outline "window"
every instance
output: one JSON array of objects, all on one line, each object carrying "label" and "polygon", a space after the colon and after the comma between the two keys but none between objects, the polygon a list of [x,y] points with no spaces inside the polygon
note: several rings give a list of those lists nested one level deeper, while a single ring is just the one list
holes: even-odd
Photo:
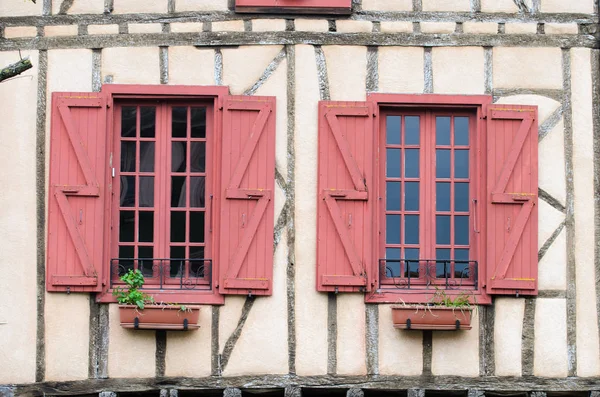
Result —
[{"label": "window", "polygon": [[351,0],[235,0],[235,8],[236,12],[253,13],[261,12],[276,13],[291,13],[295,12],[302,13],[343,14],[351,14]]},{"label": "window", "polygon": [[317,287],[319,291],[364,292],[367,302],[425,302],[440,288],[450,295],[466,292],[473,295],[478,303],[490,303],[492,294],[536,295],[537,288],[537,108],[529,106],[492,104],[491,97],[477,96],[371,94],[366,102],[321,102],[319,109],[319,150],[317,266]]},{"label": "window", "polygon": [[144,288],[158,301],[174,301],[184,303],[224,303],[223,294],[271,295],[272,289],[275,147],[275,97],[229,96],[226,87],[152,86],[105,85],[101,93],[53,93],[52,98],[47,265],[47,290],[54,292],[97,292],[101,301],[112,301],[111,287],[119,282],[119,275],[130,269],[140,269],[147,279]]}]

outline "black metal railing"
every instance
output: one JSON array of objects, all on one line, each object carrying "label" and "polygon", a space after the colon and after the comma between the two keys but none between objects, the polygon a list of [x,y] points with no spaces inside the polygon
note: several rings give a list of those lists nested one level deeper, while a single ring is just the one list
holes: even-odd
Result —
[{"label": "black metal railing", "polygon": [[478,290],[478,261],[453,260],[431,259],[379,259],[380,280],[387,284],[393,284],[396,288],[413,290],[420,289],[467,289]]},{"label": "black metal railing", "polygon": [[110,287],[122,284],[119,279],[124,274],[130,270],[139,269],[144,276],[145,282],[141,290],[180,290],[211,289],[212,271],[212,260],[204,258],[111,258],[111,268]]}]

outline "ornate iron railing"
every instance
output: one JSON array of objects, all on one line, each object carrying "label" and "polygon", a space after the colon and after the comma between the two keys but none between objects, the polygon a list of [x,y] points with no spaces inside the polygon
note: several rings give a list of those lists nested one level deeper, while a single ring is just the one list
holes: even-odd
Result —
[{"label": "ornate iron railing", "polygon": [[478,290],[478,261],[427,259],[379,259],[380,278],[382,284],[393,285],[398,288],[415,290],[418,289],[467,289]]}]

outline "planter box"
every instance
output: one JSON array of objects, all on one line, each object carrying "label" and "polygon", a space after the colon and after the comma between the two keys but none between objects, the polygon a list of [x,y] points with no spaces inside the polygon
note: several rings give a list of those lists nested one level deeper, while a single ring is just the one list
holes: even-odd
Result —
[{"label": "planter box", "polygon": [[156,330],[190,330],[199,328],[198,322],[200,306],[185,305],[185,310],[181,310],[181,306],[177,305],[146,305],[142,311],[134,305],[119,305],[120,319],[121,326],[125,328]]},{"label": "planter box", "polygon": [[404,329],[427,330],[466,330],[471,329],[472,308],[453,308],[442,306],[392,306],[392,315],[394,328]]}]

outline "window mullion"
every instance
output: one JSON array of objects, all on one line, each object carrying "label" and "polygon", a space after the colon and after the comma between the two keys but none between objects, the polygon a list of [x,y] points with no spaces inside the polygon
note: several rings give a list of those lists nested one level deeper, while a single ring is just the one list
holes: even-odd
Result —
[{"label": "window mullion", "polygon": [[168,150],[170,133],[168,128],[169,114],[169,109],[168,105],[164,103],[160,105],[160,129],[157,133],[157,145],[159,145],[157,152],[160,156],[156,166],[157,170],[157,176],[160,181],[159,194],[160,196],[159,205],[157,205],[157,210],[159,221],[159,234],[156,243],[155,251],[157,252],[156,257],[163,258],[169,258],[167,251],[170,227],[168,227],[169,220],[167,216],[169,212],[169,194],[170,190],[168,174],[169,161]]}]

